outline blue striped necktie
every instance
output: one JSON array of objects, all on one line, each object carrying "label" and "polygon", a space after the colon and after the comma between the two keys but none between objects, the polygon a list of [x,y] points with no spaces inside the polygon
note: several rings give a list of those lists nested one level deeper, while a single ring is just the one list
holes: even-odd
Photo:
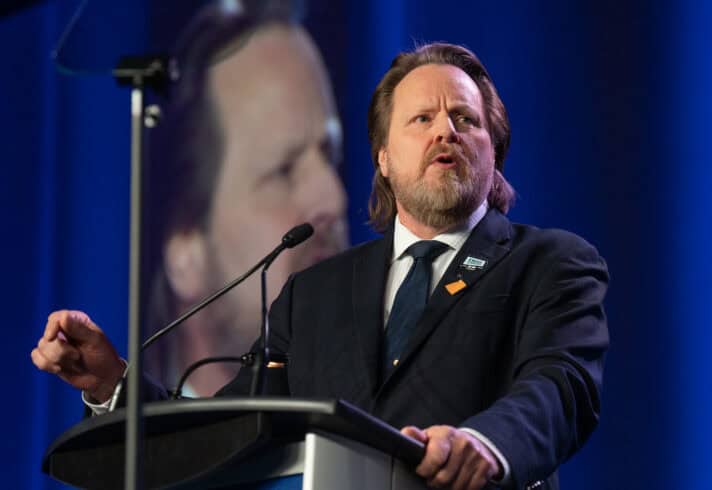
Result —
[{"label": "blue striped necktie", "polygon": [[385,345],[383,349],[383,358],[382,379],[385,379],[392,369],[397,365],[411,335],[424,310],[429,297],[432,268],[432,261],[448,249],[448,245],[434,240],[416,242],[407,249],[406,253],[413,257],[414,261],[407,275],[398,290],[387,322],[385,334]]}]

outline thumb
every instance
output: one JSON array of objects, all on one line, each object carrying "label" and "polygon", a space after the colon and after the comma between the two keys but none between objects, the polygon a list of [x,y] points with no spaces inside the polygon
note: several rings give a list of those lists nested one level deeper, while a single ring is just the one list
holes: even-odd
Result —
[{"label": "thumb", "polygon": [[405,435],[425,444],[429,439],[426,433],[418,428],[414,426],[407,426],[402,428],[400,432]]}]

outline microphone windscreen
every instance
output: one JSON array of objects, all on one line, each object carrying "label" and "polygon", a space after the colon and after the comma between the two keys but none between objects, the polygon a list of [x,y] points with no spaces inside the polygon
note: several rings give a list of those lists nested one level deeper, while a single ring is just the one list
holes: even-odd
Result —
[{"label": "microphone windscreen", "polygon": [[304,223],[294,227],[283,236],[282,240],[282,244],[287,248],[291,248],[301,243],[313,235],[314,230],[312,225],[308,223]]}]

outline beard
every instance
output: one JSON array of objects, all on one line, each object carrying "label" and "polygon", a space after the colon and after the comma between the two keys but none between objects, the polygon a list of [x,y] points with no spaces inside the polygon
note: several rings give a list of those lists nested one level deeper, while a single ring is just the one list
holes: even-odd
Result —
[{"label": "beard", "polygon": [[[492,184],[493,170],[482,163],[476,156],[469,161],[458,148],[444,147],[435,147],[425,155],[420,167],[420,175],[414,179],[400,174],[389,161],[389,181],[395,197],[399,204],[420,223],[436,229],[450,229],[465,222],[485,198]],[[426,179],[425,173],[436,155],[445,152],[451,153],[455,162],[454,167],[439,169],[435,178]]]}]

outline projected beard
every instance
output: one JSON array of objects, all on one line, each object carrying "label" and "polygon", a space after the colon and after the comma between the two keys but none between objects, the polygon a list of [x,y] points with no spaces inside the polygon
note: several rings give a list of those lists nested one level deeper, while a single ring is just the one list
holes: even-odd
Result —
[{"label": "projected beard", "polygon": [[[404,209],[421,223],[430,227],[441,229],[448,229],[465,222],[486,197],[492,185],[494,167],[482,164],[476,154],[472,159],[472,164],[459,148],[435,146],[423,157],[418,175],[412,178],[404,172],[399,172],[399,168],[389,160],[387,162],[390,185],[396,199]],[[434,168],[433,158],[444,151],[452,154],[455,165],[450,168]]]}]

